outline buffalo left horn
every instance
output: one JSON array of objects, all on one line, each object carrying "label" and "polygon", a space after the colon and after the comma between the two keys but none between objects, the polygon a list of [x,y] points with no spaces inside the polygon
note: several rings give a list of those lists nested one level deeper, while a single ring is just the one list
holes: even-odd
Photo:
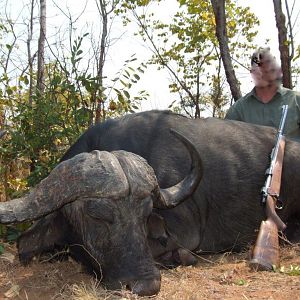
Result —
[{"label": "buffalo left horn", "polygon": [[[60,208],[64,205],[80,198],[93,197],[117,197],[121,194],[128,193],[129,187],[127,179],[117,158],[112,154],[108,152],[95,150],[90,153],[82,153],[68,160],[62,162],[54,168],[47,178],[43,180],[28,194],[23,197],[9,201],[0,203],[0,223],[4,224],[17,223],[30,220],[35,220]],[[114,188],[118,185],[118,189]]]},{"label": "buffalo left horn", "polygon": [[160,189],[156,194],[156,198],[153,204],[155,208],[160,208],[164,209],[171,208],[176,206],[182,202],[194,192],[198,185],[201,179],[203,174],[202,161],[199,153],[191,141],[179,133],[172,129],[170,129],[171,133],[177,137],[185,146],[190,154],[191,158],[191,170],[189,174],[181,181],[175,185],[171,187],[164,189]]}]

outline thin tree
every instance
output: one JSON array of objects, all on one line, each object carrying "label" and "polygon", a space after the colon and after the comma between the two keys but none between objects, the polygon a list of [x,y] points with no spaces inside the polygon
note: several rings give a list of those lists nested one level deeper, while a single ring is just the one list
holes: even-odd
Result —
[{"label": "thin tree", "polygon": [[99,48],[95,50],[96,54],[97,68],[97,75],[98,85],[100,88],[94,96],[93,102],[96,103],[96,110],[95,123],[101,122],[101,116],[104,120],[105,118],[104,100],[102,95],[103,81],[103,74],[106,56],[109,46],[108,37],[109,33],[108,26],[108,18],[111,13],[115,10],[118,1],[114,1],[95,0],[101,21],[101,29],[102,29],[101,33],[100,44]]},{"label": "thin tree", "polygon": [[45,51],[46,31],[46,0],[40,0],[40,31],[38,43],[38,59],[37,80],[37,89],[38,93],[42,94],[44,90],[45,84],[45,70],[44,72],[45,64]]},{"label": "thin tree", "polygon": [[292,88],[291,71],[291,57],[289,54],[289,43],[287,35],[286,19],[284,14],[282,10],[282,4],[281,0],[273,0],[275,16],[276,24],[278,31],[278,39],[280,55],[282,72],[283,76],[282,81],[284,87],[288,88]]},{"label": "thin tree", "polygon": [[242,95],[240,89],[240,85],[236,77],[231,58],[228,43],[228,39],[226,27],[225,3],[225,0],[211,0],[212,5],[215,17],[216,25],[216,35],[219,43],[220,51],[221,56],[226,76],[231,92],[233,98],[236,102]]},{"label": "thin tree", "polygon": [[29,105],[32,105],[33,87],[33,67],[34,57],[31,52],[31,44],[33,37],[33,26],[34,14],[33,16],[34,10],[34,4],[35,0],[31,0],[30,7],[30,18],[28,26],[28,37],[26,42],[27,50],[28,65],[29,73]]}]

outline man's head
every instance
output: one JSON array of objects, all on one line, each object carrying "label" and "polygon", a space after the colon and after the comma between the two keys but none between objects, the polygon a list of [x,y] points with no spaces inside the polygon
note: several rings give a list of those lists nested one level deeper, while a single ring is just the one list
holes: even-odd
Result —
[{"label": "man's head", "polygon": [[264,87],[276,85],[279,85],[281,81],[282,75],[281,67],[277,62],[275,58],[270,51],[270,48],[265,48],[259,47],[253,54],[251,58],[251,67],[250,71],[256,87]]}]

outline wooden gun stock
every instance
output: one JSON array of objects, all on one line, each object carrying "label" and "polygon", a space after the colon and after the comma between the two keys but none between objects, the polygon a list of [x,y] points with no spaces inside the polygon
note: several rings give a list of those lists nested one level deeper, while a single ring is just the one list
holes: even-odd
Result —
[{"label": "wooden gun stock", "polygon": [[278,268],[280,264],[279,253],[279,245],[278,230],[283,230],[287,227],[278,216],[275,210],[275,201],[268,195],[266,205],[266,213],[268,217],[266,221],[262,221],[259,231],[255,246],[253,250],[252,258],[250,262],[250,268],[257,270],[264,270],[268,271],[273,270],[274,266]]},{"label": "wooden gun stock", "polygon": [[285,230],[286,226],[277,214],[276,211],[276,205],[277,199],[272,197],[275,195],[279,196],[281,180],[282,166],[283,158],[284,154],[285,142],[284,138],[282,138],[279,143],[279,148],[271,183],[268,196],[267,195],[265,206],[265,212],[268,220],[262,222],[260,226],[259,233],[253,251],[252,258],[250,262],[250,267],[256,270],[273,270],[274,266],[278,268],[280,264],[279,255],[279,244],[278,231]]},{"label": "wooden gun stock", "polygon": [[270,219],[265,220],[267,221],[262,221],[257,239],[255,246],[253,250],[253,257],[250,262],[250,268],[257,270],[267,270],[265,271],[273,270],[273,266],[279,267],[279,249],[278,232],[276,224]]}]

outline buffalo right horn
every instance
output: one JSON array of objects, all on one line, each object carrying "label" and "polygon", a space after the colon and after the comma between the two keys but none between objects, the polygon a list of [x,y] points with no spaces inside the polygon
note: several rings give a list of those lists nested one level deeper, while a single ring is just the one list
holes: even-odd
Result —
[{"label": "buffalo right horn", "polygon": [[[0,203],[0,223],[4,224],[17,223],[29,220],[35,220],[60,208],[67,203],[72,202],[79,198],[94,197],[117,197],[121,194],[126,194],[130,191],[127,179],[117,158],[112,154],[108,152],[95,150],[90,153],[81,153],[70,159],[62,162],[54,168],[47,178],[43,180],[28,194],[23,197],[9,201]],[[118,185],[118,189],[114,188]]]},{"label": "buffalo right horn", "polygon": [[186,147],[190,154],[192,163],[191,168],[191,172],[181,181],[175,185],[171,187],[164,189],[160,189],[156,196],[157,196],[153,203],[154,207],[163,209],[175,207],[186,199],[194,192],[198,185],[202,177],[203,173],[202,161],[199,153],[193,144],[190,140],[186,138],[181,134],[172,129],[169,129]]}]

